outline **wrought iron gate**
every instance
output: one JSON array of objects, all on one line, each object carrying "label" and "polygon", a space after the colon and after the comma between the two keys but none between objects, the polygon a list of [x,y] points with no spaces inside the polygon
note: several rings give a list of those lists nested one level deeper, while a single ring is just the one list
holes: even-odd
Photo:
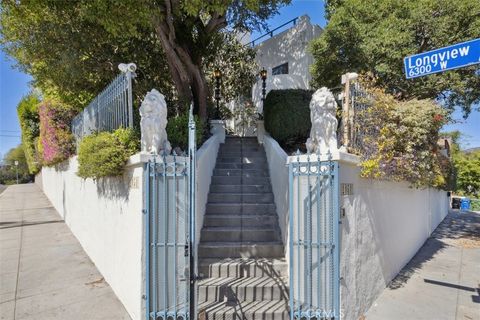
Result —
[{"label": "wrought iron gate", "polygon": [[290,319],[340,319],[339,262],[339,173],[338,162],[331,160],[331,154],[324,157],[317,155],[297,155],[289,164],[289,195],[290,213],[289,232],[290,236],[289,244],[290,308]]},{"label": "wrought iron gate", "polygon": [[157,156],[145,164],[145,190],[146,278],[146,320],[180,320],[195,319],[193,288],[195,276],[194,252],[195,244],[195,204],[195,153],[196,149],[195,140],[195,123],[193,119],[192,110],[190,110],[189,131],[189,145],[188,156],[179,156],[174,154],[170,156]]}]

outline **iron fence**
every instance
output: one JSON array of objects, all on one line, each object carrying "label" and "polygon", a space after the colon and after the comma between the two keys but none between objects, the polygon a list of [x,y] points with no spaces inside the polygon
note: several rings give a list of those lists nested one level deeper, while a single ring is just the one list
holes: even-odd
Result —
[{"label": "iron fence", "polygon": [[373,102],[373,98],[361,84],[357,80],[357,75],[353,73],[348,73],[342,76],[343,91],[341,95],[342,107],[342,113],[338,131],[338,135],[339,145],[345,146],[349,152],[352,152],[358,154],[363,152],[368,147],[365,143],[365,135],[375,134],[370,131],[376,129],[365,125],[363,120],[366,115],[366,113]]},{"label": "iron fence", "polygon": [[352,117],[351,135],[350,142],[352,151],[356,152],[360,152],[366,149],[365,140],[364,138],[369,131],[375,129],[367,127],[362,124],[362,118],[369,107],[371,106],[373,98],[366,91],[357,81],[350,86],[350,92],[351,108],[353,112]]},{"label": "iron fence", "polygon": [[332,161],[331,155],[327,155],[326,160],[319,155],[309,155],[295,156],[289,164],[289,198],[290,212],[289,231],[290,237],[289,241],[290,311],[290,319],[340,319],[340,305],[339,250],[340,246],[339,235],[339,173],[338,162]]},{"label": "iron fence", "polygon": [[73,120],[71,125],[72,131],[78,143],[82,138],[95,132],[106,131],[111,131],[121,127],[125,128],[129,127],[133,127],[133,115],[132,80],[135,76],[136,67],[134,63],[129,64],[121,64],[119,67],[122,72],[79,114]]},{"label": "iron fence", "polygon": [[195,124],[191,106],[188,126],[189,134],[188,156],[166,155],[161,156],[155,155],[144,167],[145,181],[145,240],[146,250],[145,254],[146,264],[146,320],[190,320],[195,319],[195,287],[196,271],[195,212],[195,165],[196,161]]}]

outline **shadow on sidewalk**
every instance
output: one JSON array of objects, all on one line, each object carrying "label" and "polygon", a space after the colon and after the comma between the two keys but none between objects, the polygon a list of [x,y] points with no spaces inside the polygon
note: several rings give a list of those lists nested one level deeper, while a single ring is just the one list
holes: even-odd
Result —
[{"label": "shadow on sidewalk", "polygon": [[452,245],[468,248],[480,247],[480,214],[472,212],[468,212],[450,211],[449,213],[439,226],[435,230],[416,254],[390,283],[387,288],[394,289],[401,288],[411,277],[417,270],[421,269],[424,264],[434,258],[436,254],[445,248]]},{"label": "shadow on sidewalk", "polygon": [[53,220],[49,221],[40,221],[36,222],[20,221],[12,221],[0,222],[0,229],[16,228],[19,227],[30,226],[55,223],[65,222],[62,220]]}]

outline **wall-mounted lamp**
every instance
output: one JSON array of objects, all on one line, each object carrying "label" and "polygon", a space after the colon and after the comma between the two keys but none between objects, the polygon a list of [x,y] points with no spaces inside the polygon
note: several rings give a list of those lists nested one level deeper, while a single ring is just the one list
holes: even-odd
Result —
[{"label": "wall-mounted lamp", "polygon": [[220,117],[219,105],[220,99],[220,84],[221,76],[222,76],[221,72],[217,67],[214,72],[215,84],[215,88],[214,97],[216,101],[216,118],[219,119]]}]

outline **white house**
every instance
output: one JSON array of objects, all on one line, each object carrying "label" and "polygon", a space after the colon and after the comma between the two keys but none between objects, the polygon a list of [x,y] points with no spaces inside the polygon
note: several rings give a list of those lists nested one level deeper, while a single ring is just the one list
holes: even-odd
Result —
[{"label": "white house", "polygon": [[[310,88],[311,77],[309,69],[313,62],[313,57],[308,48],[309,43],[314,39],[320,36],[322,32],[322,27],[311,23],[309,16],[305,15],[296,19],[292,27],[254,46],[257,52],[256,57],[256,61],[260,68],[265,68],[267,71],[266,92],[275,89],[289,89],[293,88],[306,89]],[[252,90],[252,100],[259,111],[262,111],[262,81],[260,78]]]},{"label": "white house", "polygon": [[[256,51],[256,62],[260,68],[267,70],[266,89],[266,95],[270,90],[277,89],[309,89],[311,80],[310,67],[313,63],[313,57],[308,48],[310,42],[321,35],[322,29],[320,26],[312,24],[308,15],[304,15],[296,18],[260,37],[255,40],[251,41],[249,33],[242,33],[237,35],[240,42],[246,45],[253,45]],[[238,135],[247,136],[254,136],[256,128],[252,124],[245,126],[245,121],[241,119],[242,115],[236,114],[233,119],[227,120],[226,125],[229,131],[233,132]],[[262,79],[259,77],[252,89],[252,101],[258,113],[263,113],[262,94]],[[237,107],[243,108],[238,100],[228,102],[229,109],[234,112]],[[288,28],[276,34],[275,33],[277,29],[282,29],[286,27]]]}]

